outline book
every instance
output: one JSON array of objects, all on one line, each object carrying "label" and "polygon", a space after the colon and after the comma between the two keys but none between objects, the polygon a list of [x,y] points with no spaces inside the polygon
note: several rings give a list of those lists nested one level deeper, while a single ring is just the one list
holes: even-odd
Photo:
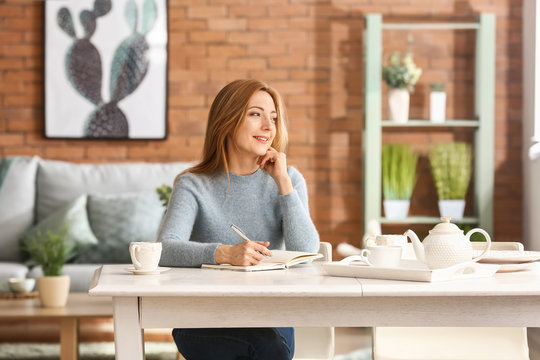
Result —
[{"label": "book", "polygon": [[318,253],[302,252],[298,251],[272,250],[272,257],[265,257],[258,265],[242,266],[226,264],[203,264],[201,268],[225,270],[241,271],[250,272],[257,271],[274,270],[285,269],[298,264],[310,262],[316,259],[323,257],[323,255]]}]

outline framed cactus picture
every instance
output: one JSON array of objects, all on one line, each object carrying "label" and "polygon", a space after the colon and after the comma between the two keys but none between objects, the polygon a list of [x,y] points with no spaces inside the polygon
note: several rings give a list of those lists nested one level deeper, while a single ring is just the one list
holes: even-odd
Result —
[{"label": "framed cactus picture", "polygon": [[57,0],[45,2],[45,136],[51,138],[128,139],[164,139],[167,135],[167,0]]}]

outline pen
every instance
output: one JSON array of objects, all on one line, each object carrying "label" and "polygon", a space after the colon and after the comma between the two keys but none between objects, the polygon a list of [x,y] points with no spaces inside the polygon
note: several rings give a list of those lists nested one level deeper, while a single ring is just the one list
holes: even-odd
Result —
[{"label": "pen", "polygon": [[231,228],[240,236],[245,240],[247,241],[251,241],[238,227],[233,224],[231,224]]},{"label": "pen", "polygon": [[[231,228],[240,236],[246,241],[253,241],[247,237],[238,227],[233,224],[231,224]],[[269,255],[263,255],[266,257]],[[262,253],[258,251],[256,252],[258,252],[262,254]]]}]

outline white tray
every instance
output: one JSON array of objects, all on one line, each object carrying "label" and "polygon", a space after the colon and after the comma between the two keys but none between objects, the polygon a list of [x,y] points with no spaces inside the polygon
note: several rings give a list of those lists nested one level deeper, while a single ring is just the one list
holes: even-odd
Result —
[{"label": "white tray", "polygon": [[488,264],[479,264],[475,262],[462,263],[448,268],[431,270],[424,264],[414,260],[402,260],[399,267],[389,268],[369,266],[359,262],[348,263],[346,258],[339,262],[333,262],[323,263],[322,266],[328,275],[335,276],[395,280],[434,282],[463,279],[486,277],[490,277],[498,271],[500,265]]},{"label": "white tray", "polygon": [[[516,264],[532,262],[540,260],[540,251],[528,251],[506,250],[490,250],[479,262],[483,263],[500,264]],[[478,256],[483,252],[480,250],[473,250],[473,256]]]}]

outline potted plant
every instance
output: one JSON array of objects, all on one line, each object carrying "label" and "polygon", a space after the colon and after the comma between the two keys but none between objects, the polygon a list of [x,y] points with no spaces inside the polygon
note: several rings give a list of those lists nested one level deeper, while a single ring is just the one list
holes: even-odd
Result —
[{"label": "potted plant", "polygon": [[70,248],[67,241],[67,229],[64,227],[57,232],[47,231],[43,232],[39,231],[32,236],[24,239],[24,243],[23,250],[29,254],[30,259],[30,263],[41,266],[44,276],[37,279],[37,284],[40,300],[43,307],[62,307],[66,305],[70,286],[70,277],[61,273],[64,265],[74,254],[73,249]]},{"label": "potted plant", "polygon": [[398,123],[405,123],[408,121],[409,111],[410,93],[414,92],[414,87],[420,76],[423,71],[414,64],[412,53],[407,53],[402,57],[399,53],[395,52],[391,56],[387,65],[383,66],[382,73],[383,79],[389,88],[388,98],[391,120]]},{"label": "potted plant", "polygon": [[472,152],[470,144],[459,142],[453,143],[436,144],[429,150],[429,160],[432,174],[439,200],[439,210],[441,216],[449,216],[455,219],[462,219],[465,206],[465,198],[471,177],[472,157]]},{"label": "potted plant", "polygon": [[442,83],[433,83],[429,85],[431,89],[430,96],[430,121],[433,123],[443,123],[445,120],[446,102],[446,98],[445,85]]},{"label": "potted plant", "polygon": [[383,145],[382,156],[382,180],[384,201],[383,202],[385,217],[390,219],[403,218],[407,217],[410,204],[410,200],[417,178],[416,170],[418,155],[412,150],[410,146],[401,144]]}]

